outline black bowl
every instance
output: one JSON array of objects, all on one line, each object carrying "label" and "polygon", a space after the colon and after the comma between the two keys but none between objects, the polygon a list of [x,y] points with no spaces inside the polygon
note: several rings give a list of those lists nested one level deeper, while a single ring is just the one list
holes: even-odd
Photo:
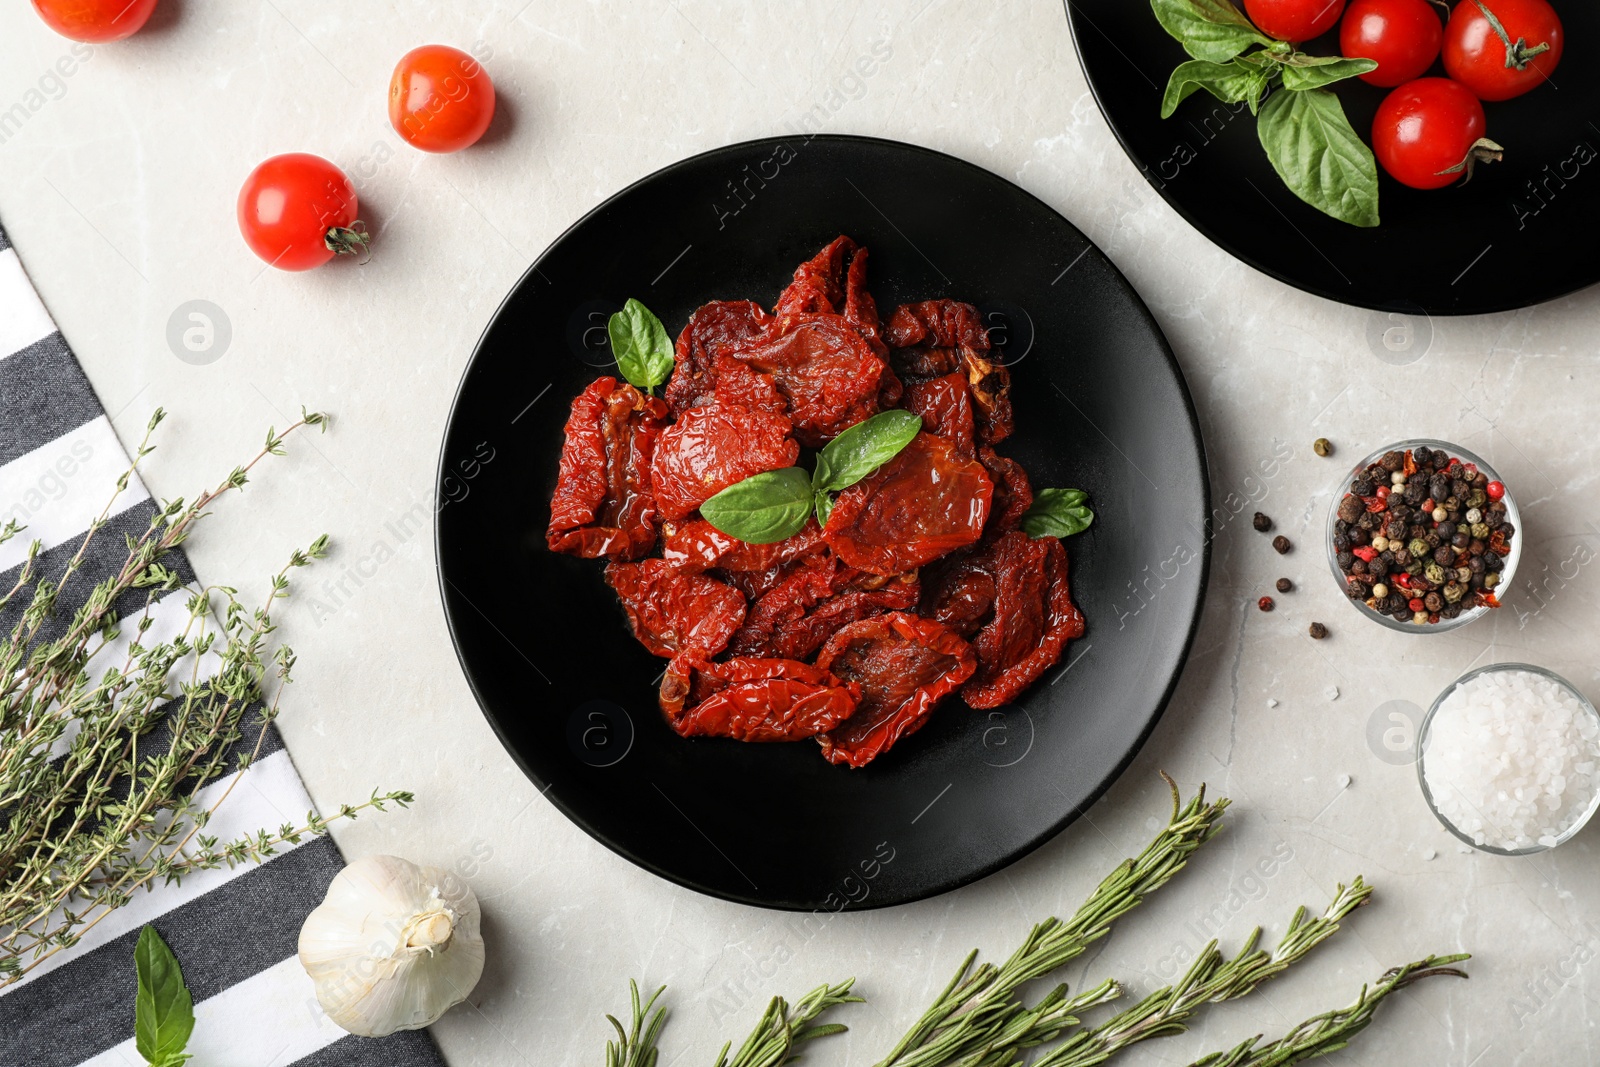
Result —
[{"label": "black bowl", "polygon": [[[679,884],[734,901],[792,909],[867,908],[915,900],[962,885],[1009,864],[1058,832],[1108,788],[1154,726],[1178,677],[1197,619],[1206,578],[1207,479],[1201,438],[1183,377],[1148,310],[1105,256],[1048,206],[999,177],[952,157],[886,140],[822,136],[748,142],[696,156],[646,178],[601,205],[564,234],[526,273],[491,321],[463,378],[442,447],[436,532],[441,591],[458,654],[474,694],[511,755],[564,813],[614,851]],[[675,334],[695,307],[714,297],[773,301],[797,264],[841,232],[871,248],[871,288],[886,311],[907,300],[951,295],[983,307],[1013,369],[1017,433],[1001,450],[1024,464],[1036,484],[1088,490],[1099,520],[1069,544],[1075,599],[1088,618],[1088,634],[1019,702],[1001,711],[976,712],[953,700],[925,728],[861,771],[826,764],[813,742],[769,746],[677,738],[656,712],[656,683],[665,664],[635,643],[597,562],[551,553],[542,541],[569,401],[610,365],[605,319],[631,295],[648,304]]]},{"label": "black bowl", "polygon": [[[1266,159],[1249,108],[1222,104],[1203,91],[1194,94],[1166,121],[1158,115],[1169,73],[1189,56],[1159,25],[1147,0],[1065,0],[1079,57],[1102,114],[1132,160],[1173,208],[1211,241],[1250,265],[1290,285],[1340,303],[1402,313],[1479,314],[1520,308],[1556,298],[1600,281],[1600,260],[1591,247],[1600,226],[1600,81],[1588,75],[1600,55],[1600,4],[1556,3],[1567,35],[1567,49],[1550,82],[1515,100],[1485,104],[1488,135],[1506,147],[1505,161],[1480,167],[1470,182],[1432,191],[1410,190],[1379,170],[1381,226],[1364,230],[1325,216],[1290,193]],[[1353,79],[1335,86],[1355,130],[1369,143],[1373,116],[1388,91]],[[1338,52],[1338,28],[1304,48],[1317,55]],[[1429,75],[1444,75],[1438,63]]]}]

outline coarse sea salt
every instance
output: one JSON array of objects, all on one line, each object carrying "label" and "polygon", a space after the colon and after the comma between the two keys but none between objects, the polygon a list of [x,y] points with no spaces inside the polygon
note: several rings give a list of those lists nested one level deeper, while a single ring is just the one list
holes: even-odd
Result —
[{"label": "coarse sea salt", "polygon": [[1600,724],[1566,685],[1525,669],[1487,671],[1455,687],[1440,703],[1429,728],[1423,766],[1425,780],[1438,813],[1475,843],[1511,850],[1554,846],[1564,833],[1588,813],[1600,784]]}]

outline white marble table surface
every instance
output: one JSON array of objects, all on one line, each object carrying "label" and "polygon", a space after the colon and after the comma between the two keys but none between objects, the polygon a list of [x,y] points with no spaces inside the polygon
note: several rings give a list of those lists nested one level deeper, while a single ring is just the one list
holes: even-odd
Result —
[{"label": "white marble table surface", "polygon": [[[871,1004],[840,1013],[853,1029],[812,1060],[863,1066],[883,1052],[971,946],[1004,954],[1035,919],[1076,904],[1111,861],[1142,844],[1166,805],[1157,769],[1233,797],[1232,828],[1174,885],[1094,952],[1087,970],[1151,989],[1200,947],[1194,924],[1211,913],[1232,945],[1257,921],[1277,932],[1299,902],[1321,906],[1335,883],[1363,873],[1380,893],[1323,954],[1247,1002],[1211,1011],[1193,1033],[1134,1055],[1134,1063],[1173,1063],[1344,1002],[1388,965],[1436,951],[1474,951],[1470,983],[1440,981],[1396,1000],[1341,1063],[1470,1065],[1593,1061],[1600,861],[1591,832],[1545,858],[1518,861],[1464,853],[1424,808],[1412,772],[1367,739],[1394,700],[1422,708],[1469,664],[1527,658],[1557,670],[1598,698],[1595,493],[1600,473],[1593,444],[1600,290],[1512,314],[1396,324],[1286,288],[1209,245],[1147,186],[1114,141],[1084,84],[1061,4],[935,0],[756,5],[689,0],[663,2],[164,0],[154,26],[129,42],[96,48],[69,78],[34,88],[69,47],[18,1],[0,12],[0,109],[31,108],[0,145],[0,218],[126,442],[160,403],[173,414],[145,476],[157,495],[190,494],[305,403],[335,413],[334,432],[303,444],[211,519],[191,551],[209,581],[259,582],[291,547],[329,530],[338,548],[313,583],[333,579],[378,541],[395,552],[373,578],[285,616],[301,665],[280,726],[312,795],[325,808],[382,786],[414,789],[416,808],[338,828],[341,846],[469,869],[485,908],[490,964],[475,994],[434,1029],[456,1067],[598,1063],[607,1012],[626,1008],[626,978],[670,985],[664,1064],[709,1062],[724,1039],[741,1037],[765,998],[854,974]],[[691,153],[779,130],[820,104],[829,130],[897,137],[972,159],[1042,197],[1099,243],[1150,305],[1181,360],[1203,422],[1216,501],[1255,493],[1300,550],[1282,559],[1242,521],[1218,536],[1203,626],[1175,698],[1147,748],[1092,816],[1006,871],[959,892],[885,912],[842,916],[806,940],[781,915],[707,899],[634,868],[561,817],[514,767],[479,714],[449,647],[427,535],[396,536],[390,523],[430,499],[439,438],[455,383],[490,312],[533,257],[576,217],[633,180]],[[1332,586],[1317,539],[1337,470],[1310,450],[1313,437],[1331,437],[1348,458],[1409,432],[1450,438],[1487,457],[1521,493],[1527,552],[1506,609],[1491,621],[1424,641],[1361,623]],[[354,177],[379,246],[372,262],[295,275],[264,271],[239,241],[232,212],[240,180],[261,157],[287,150],[317,151]],[[386,80],[400,53],[429,41],[482,46],[505,112],[485,145],[450,158],[404,149],[385,121]],[[230,348],[209,366],[179,361],[165,339],[170,314],[191,299],[212,300],[232,322]],[[1301,584],[1270,616],[1253,604],[1283,574]],[[866,80],[851,79],[855,59],[885,41],[891,56]],[[1408,325],[1414,347],[1398,356],[1369,339]],[[1275,448],[1293,453],[1272,481],[1246,480]],[[1334,631],[1319,645],[1304,635],[1314,618]]]}]

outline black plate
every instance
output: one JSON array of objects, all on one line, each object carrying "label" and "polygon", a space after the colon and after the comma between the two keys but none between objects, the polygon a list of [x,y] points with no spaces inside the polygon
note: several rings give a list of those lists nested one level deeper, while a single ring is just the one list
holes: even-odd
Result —
[{"label": "black plate", "polygon": [[[1108,788],[1152,729],[1176,681],[1195,627],[1206,576],[1203,529],[1208,504],[1203,447],[1183,377],[1146,307],[1108,260],[1050,207],[997,176],[946,155],[882,140],[822,136],[731,145],[670,166],[612,197],[569,230],[529,270],[492,319],[462,380],[442,450],[436,535],[442,594],[456,648],[474,693],[508,750],[554,804],[601,842],[652,872],[705,893],[750,904],[797,909],[888,906],[955,888],[1009,864],[1058,832]],[[603,323],[630,295],[646,302],[676,334],[694,308],[713,298],[752,298],[771,305],[797,265],[842,231],[871,247],[871,287],[881,306],[948,294],[985,307],[1014,367],[1017,433],[1001,450],[1024,463],[1037,484],[1088,489],[1100,519],[1069,544],[1076,600],[1088,618],[1088,635],[1020,702],[1002,712],[976,713],[953,701],[926,728],[862,771],[827,765],[812,742],[772,746],[676,738],[655,710],[655,683],[664,664],[633,641],[599,563],[551,553],[542,544],[569,400],[610,366]]]},{"label": "black plate", "polygon": [[[1066,0],[1078,55],[1101,111],[1133,162],[1171,205],[1206,237],[1253,267],[1300,289],[1339,302],[1383,310],[1437,314],[1477,314],[1520,308],[1562,296],[1600,281],[1600,257],[1593,254],[1594,235],[1600,231],[1600,80],[1587,75],[1600,56],[1600,4],[1557,1],[1568,43],[1554,81],[1516,100],[1486,104],[1489,135],[1507,148],[1504,162],[1480,168],[1470,183],[1433,191],[1412,191],[1380,172],[1382,226],[1366,230],[1333,220],[1302,202],[1284,186],[1264,155],[1249,108],[1221,104],[1204,92],[1194,94],[1168,121],[1158,115],[1169,72],[1189,56],[1158,24],[1147,0]],[[1336,86],[1354,128],[1367,140],[1374,114],[1386,91],[1355,80]],[[1312,53],[1337,52],[1337,29],[1305,48]]]}]

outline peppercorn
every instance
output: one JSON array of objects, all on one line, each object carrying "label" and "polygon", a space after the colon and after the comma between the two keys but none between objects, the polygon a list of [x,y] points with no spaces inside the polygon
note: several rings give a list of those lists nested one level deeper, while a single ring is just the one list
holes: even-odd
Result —
[{"label": "peppercorn", "polygon": [[1487,574],[1482,577],[1482,587],[1488,589],[1494,589],[1499,585],[1502,579],[1502,575],[1498,573]]},{"label": "peppercorn", "polygon": [[1500,530],[1506,540],[1509,541],[1516,531],[1514,526],[1511,523],[1507,522],[1501,525]]},{"label": "peppercorn", "polygon": [[1431,465],[1432,461],[1432,453],[1430,449],[1425,446],[1417,446],[1412,452],[1413,459],[1419,469],[1425,468]]},{"label": "peppercorn", "polygon": [[1505,488],[1502,482],[1496,481],[1491,481],[1486,484],[1485,489],[1487,496],[1492,500],[1496,502],[1501,501],[1505,494]]},{"label": "peppercorn", "polygon": [[1427,489],[1419,482],[1411,482],[1404,487],[1404,498],[1407,504],[1416,507],[1427,497]]},{"label": "peppercorn", "polygon": [[1369,587],[1360,580],[1347,582],[1346,591],[1350,599],[1355,600],[1365,600],[1369,594]]},{"label": "peppercorn", "polygon": [[1386,536],[1391,540],[1403,540],[1407,537],[1408,531],[1408,527],[1403,521],[1393,520],[1384,527]]},{"label": "peppercorn", "polygon": [[1404,568],[1412,562],[1412,556],[1408,549],[1404,548],[1400,548],[1392,551],[1393,560],[1392,561],[1394,565]]},{"label": "peppercorn", "polygon": [[1292,544],[1286,536],[1279,535],[1272,540],[1272,547],[1280,554],[1286,554],[1291,550]]},{"label": "peppercorn", "polygon": [[1258,608],[1264,612],[1271,612],[1275,608],[1275,603],[1272,597],[1268,596],[1262,596],[1258,601]]},{"label": "peppercorn", "polygon": [[1325,638],[1328,633],[1327,627],[1323,624],[1319,622],[1311,622],[1308,633],[1313,639],[1320,640]]},{"label": "peppercorn", "polygon": [[1358,497],[1369,497],[1373,495],[1375,487],[1372,479],[1362,475],[1353,480],[1350,487],[1350,493]]},{"label": "peppercorn", "polygon": [[1491,554],[1487,556],[1471,557],[1474,559],[1480,560],[1487,571],[1492,573],[1502,571],[1505,565],[1504,559],[1497,554]]},{"label": "peppercorn", "polygon": [[1379,465],[1386,471],[1391,472],[1399,471],[1404,465],[1404,455],[1398,451],[1389,451],[1384,454],[1379,461]]},{"label": "peppercorn", "polygon": [[1450,543],[1455,547],[1465,549],[1471,544],[1471,537],[1469,532],[1459,531],[1451,537]]},{"label": "peppercorn", "polygon": [[1326,438],[1318,438],[1313,443],[1313,450],[1316,455],[1320,457],[1326,457],[1331,455],[1333,451],[1333,447],[1330,441]]},{"label": "peppercorn", "polygon": [[1447,603],[1453,604],[1459,602],[1464,596],[1467,588],[1458,582],[1450,582],[1445,585],[1443,589],[1443,595]]},{"label": "peppercorn", "polygon": [[1490,531],[1486,523],[1480,522],[1476,522],[1471,525],[1471,532],[1474,539],[1479,541],[1487,539]]},{"label": "peppercorn", "polygon": [[1446,579],[1446,575],[1443,567],[1439,562],[1434,562],[1426,565],[1424,572],[1425,579],[1435,585],[1441,585]]},{"label": "peppercorn", "polygon": [[1358,546],[1367,545],[1370,541],[1370,537],[1367,531],[1358,526],[1350,531],[1350,538],[1353,546]]},{"label": "peppercorn", "polygon": [[1442,566],[1453,562],[1455,554],[1453,550],[1448,546],[1441,545],[1433,551],[1432,556],[1435,563]]},{"label": "peppercorn", "polygon": [[1351,544],[1349,536],[1346,532],[1336,532],[1333,538],[1333,545],[1336,552],[1340,552],[1347,551]]},{"label": "peppercorn", "polygon": [[1341,520],[1347,523],[1355,523],[1364,512],[1365,506],[1356,495],[1347,495],[1342,498],[1338,507],[1338,515]]},{"label": "peppercorn", "polygon": [[1341,571],[1348,572],[1352,569],[1353,564],[1356,558],[1350,551],[1339,551],[1336,556],[1336,561]]},{"label": "peppercorn", "polygon": [[1294,587],[1292,581],[1285,577],[1277,579],[1276,588],[1279,593],[1288,593],[1292,591]]},{"label": "peppercorn", "polygon": [[1444,598],[1437,592],[1430,592],[1424,596],[1424,604],[1427,610],[1432,613],[1437,613],[1444,607]]},{"label": "peppercorn", "polygon": [[1448,541],[1456,533],[1456,525],[1448,521],[1441,521],[1435,529],[1434,533],[1444,541]]}]

